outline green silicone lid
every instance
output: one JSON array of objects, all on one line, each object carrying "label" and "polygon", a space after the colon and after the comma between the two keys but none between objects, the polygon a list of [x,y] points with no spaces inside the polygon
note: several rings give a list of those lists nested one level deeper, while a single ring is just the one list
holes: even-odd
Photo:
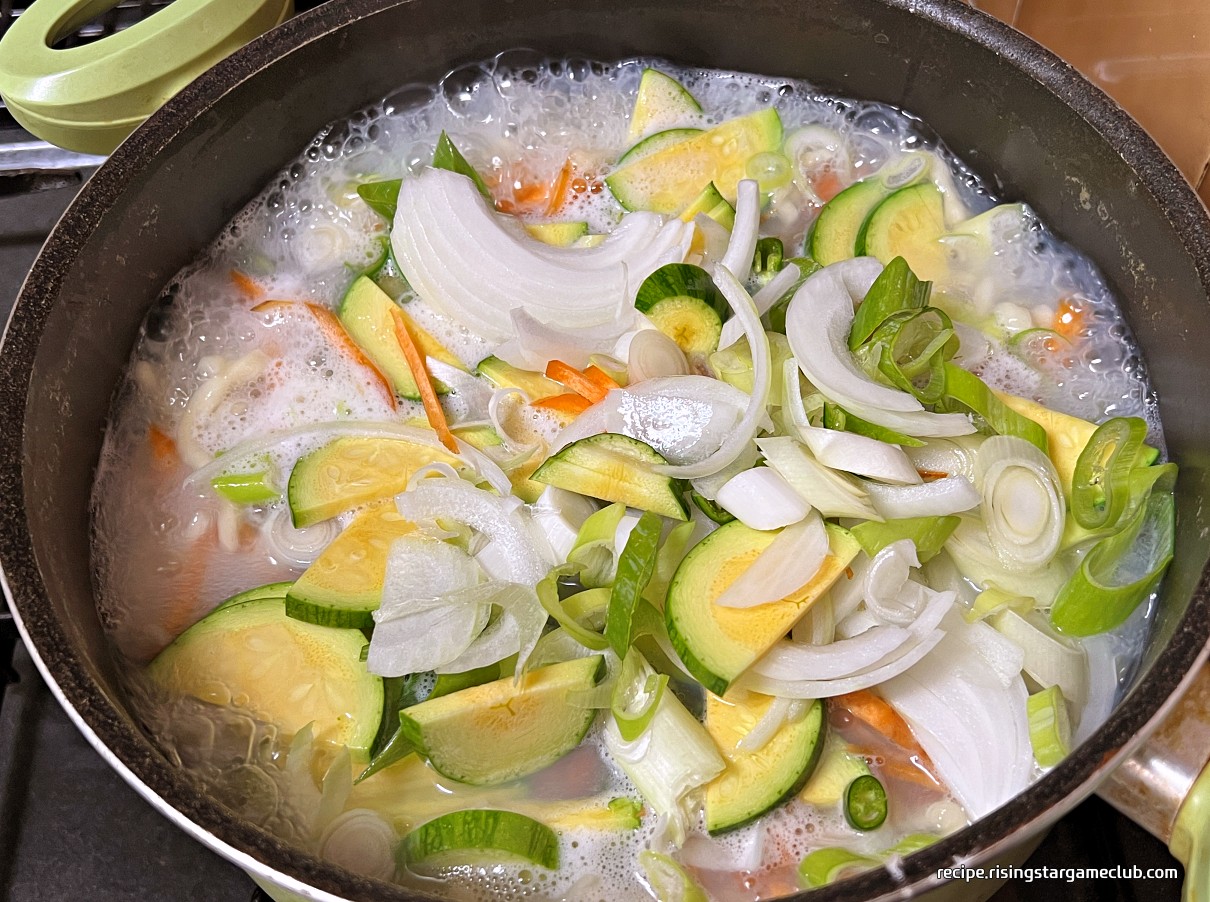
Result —
[{"label": "green silicone lid", "polygon": [[238,48],[291,16],[294,0],[177,0],[132,26],[87,45],[54,50],[53,43],[116,5],[119,0],[39,0],[13,22],[0,42],[0,92],[15,119],[30,132],[58,146],[79,152],[108,154],[147,117],[195,77]]}]

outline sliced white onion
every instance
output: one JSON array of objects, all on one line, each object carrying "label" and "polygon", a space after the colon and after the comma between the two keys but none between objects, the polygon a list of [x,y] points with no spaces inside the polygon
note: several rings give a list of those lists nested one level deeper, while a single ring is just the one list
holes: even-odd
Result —
[{"label": "sliced white onion", "polygon": [[826,466],[896,485],[915,485],[922,482],[920,475],[900,446],[886,443],[863,435],[807,425],[798,427],[799,434],[820,463]]},{"label": "sliced white onion", "polygon": [[805,518],[781,531],[767,548],[720,594],[715,603],[725,607],[746,608],[783,599],[800,589],[813,579],[831,549],[822,517],[811,511]]},{"label": "sliced white onion", "polygon": [[742,179],[737,184],[737,197],[734,222],[726,251],[720,264],[734,275],[739,282],[745,282],[750,274],[758,239],[760,219],[760,195],[757,181],[752,179]]},{"label": "sliced white onion", "polygon": [[757,692],[783,697],[806,699],[828,698],[880,685],[909,669],[926,656],[946,636],[943,630],[934,630],[916,642],[905,642],[882,663],[875,667],[852,675],[829,680],[777,680],[749,671],[737,682],[741,687]]},{"label": "sliced white onion", "polygon": [[451,407],[455,415],[450,417],[450,425],[461,425],[473,420],[482,418],[492,395],[492,388],[485,380],[470,374],[458,368],[431,357],[426,357],[426,363],[431,375],[450,389],[457,400],[457,405],[446,404],[447,414],[451,413]]},{"label": "sliced white onion", "polygon": [[756,467],[737,474],[719,489],[715,499],[718,504],[751,529],[772,530],[798,523],[813,509],[786,481],[783,477],[770,467]]},{"label": "sliced white onion", "polygon": [[510,579],[523,584],[534,585],[545,576],[554,562],[549,560],[538,546],[526,520],[527,512],[516,504],[516,499],[510,495],[501,497],[476,488],[463,480],[428,480],[395,498],[400,515],[414,522],[429,520],[448,519],[466,524],[486,536],[496,548],[496,553],[509,559]]},{"label": "sliced white onion", "polygon": [[613,317],[597,324],[578,328],[566,327],[560,323],[546,323],[522,307],[509,312],[516,336],[495,348],[495,355],[511,365],[524,369],[543,371],[550,360],[558,359],[580,369],[587,366],[591,356],[613,351],[621,336],[633,328],[635,312],[626,302],[615,310]]},{"label": "sliced white onion", "polygon": [[694,490],[708,500],[715,501],[718,490],[737,474],[755,466],[759,459],[759,452],[754,442],[749,442],[737,458],[725,467],[717,472],[708,476],[696,478],[691,481]]},{"label": "sliced white onion", "polygon": [[835,622],[833,601],[830,592],[825,595],[812,604],[806,615],[793,626],[791,632],[791,640],[796,643],[812,645],[825,645],[835,640]]},{"label": "sliced white onion", "polygon": [[532,521],[550,545],[555,561],[564,562],[575,543],[578,533],[584,522],[598,507],[583,495],[548,485],[530,507]]},{"label": "sliced white onion", "polygon": [[967,478],[960,476],[948,476],[931,482],[910,486],[895,486],[867,483],[866,489],[875,507],[882,516],[890,519],[933,516],[944,516],[971,510],[980,504],[980,494]]},{"label": "sliced white onion", "polygon": [[731,232],[715,220],[703,213],[699,213],[693,221],[695,227],[702,238],[703,247],[701,263],[703,267],[708,269],[722,260],[730,242]]},{"label": "sliced white onion", "polygon": [[884,625],[866,631],[852,638],[842,639],[823,646],[801,645],[781,640],[752,666],[752,672],[767,677],[783,680],[828,680],[851,675],[875,666],[910,639],[912,634],[904,628]]},{"label": "sliced white onion", "polygon": [[1077,711],[1082,709],[1089,698],[1089,669],[1088,658],[1083,647],[1059,637],[1043,624],[1040,618],[1024,617],[1010,609],[989,616],[987,623],[1021,648],[1023,655],[1022,669],[1043,688],[1058,684],[1066,699],[1074,705]]},{"label": "sliced white onion", "polygon": [[966,627],[958,621],[936,650],[906,672],[880,685],[879,693],[904,717],[935,767],[938,776],[973,819],[984,816],[1024,789],[1029,783],[1035,768],[1026,712],[1027,690],[1019,675],[1005,687],[985,659],[956,633]]},{"label": "sliced white onion", "polygon": [[391,880],[395,873],[394,849],[399,840],[393,828],[377,813],[369,809],[359,808],[345,811],[330,822],[319,840],[319,857],[360,875],[380,880]]},{"label": "sliced white onion", "polygon": [[675,478],[692,479],[710,475],[724,468],[742,454],[757,433],[761,423],[767,415],[766,407],[771,387],[771,355],[769,342],[751,298],[733,274],[724,267],[716,267],[713,274],[715,283],[732,308],[734,315],[743,323],[753,360],[753,388],[744,415],[719,448],[704,459],[692,464],[680,466],[672,465],[658,468],[659,473]]},{"label": "sliced white onion", "polygon": [[891,543],[879,551],[872,560],[864,576],[865,604],[879,619],[892,624],[906,624],[914,621],[922,610],[926,601],[924,587],[909,579],[911,569],[920,567],[914,542],[909,539],[903,539]]},{"label": "sliced white onion", "polygon": [[474,593],[478,603],[501,608],[502,612],[496,620],[483,629],[459,656],[434,669],[439,673],[459,673],[493,664],[513,654],[519,655],[515,673],[521,675],[530,654],[540,638],[548,617],[533,587],[510,582],[484,583],[466,591],[467,596]]},{"label": "sliced white onion", "polygon": [[[1024,664],[1024,654],[1020,645],[1003,635],[986,623],[976,622],[968,625],[968,629],[954,629],[955,635],[980,654],[1003,686],[1008,687],[1021,674]],[[948,626],[953,627],[955,623],[951,622]]]},{"label": "sliced white onion", "polygon": [[736,744],[736,749],[741,752],[752,753],[760,751],[777,733],[785,723],[801,717],[807,706],[799,700],[776,698],[770,704],[764,715]]},{"label": "sliced white onion", "polygon": [[[753,300],[759,313],[763,315],[796,283],[802,272],[796,263],[787,263],[776,275],[753,295]],[[720,347],[726,347],[720,339]]]},{"label": "sliced white onion", "polygon": [[654,329],[645,329],[636,333],[628,344],[628,372],[631,384],[655,378],[688,374],[691,370],[684,353],[674,341],[662,332]]},{"label": "sliced white onion", "polygon": [[1033,444],[1021,438],[997,435],[987,439],[980,447],[976,459],[975,480],[982,497],[982,516],[991,544],[1006,565],[1024,568],[1044,567],[1058,551],[1065,525],[1065,502],[1059,477],[1049,457]]},{"label": "sliced white onion", "polygon": [[810,504],[826,517],[850,517],[862,519],[883,519],[870,502],[868,492],[857,480],[826,467],[815,460],[806,447],[790,437],[777,436],[758,439],[757,445],[770,467],[774,469]]},{"label": "sliced white onion", "polygon": [[410,285],[431,305],[489,341],[502,342],[518,336],[509,312],[522,307],[542,322],[577,329],[614,321],[619,307],[648,275],[664,263],[683,261],[693,235],[693,226],[675,219],[665,222],[661,216],[643,212],[629,213],[601,244],[593,248],[554,248],[529,237],[491,210],[469,178],[446,170],[428,169],[402,183],[391,238],[394,255]]}]

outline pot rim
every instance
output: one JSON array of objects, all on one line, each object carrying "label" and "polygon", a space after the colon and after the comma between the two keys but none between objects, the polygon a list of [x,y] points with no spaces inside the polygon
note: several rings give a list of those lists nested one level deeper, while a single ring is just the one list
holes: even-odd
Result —
[{"label": "pot rim", "polygon": [[[52,607],[39,572],[24,511],[23,428],[0,433],[0,479],[18,489],[0,494],[0,579],[25,645],[56,698],[99,754],[145,799],[183,830],[239,867],[305,897],[318,900],[418,898],[408,890],[356,876],[291,846],[233,816],[226,808],[202,794],[139,733],[91,678],[77,655],[45,655],[32,639],[23,611],[39,615]],[[289,21],[220,62],[179,93],[122,144],[88,182],[53,231],[20,292],[0,347],[0,421],[24,424],[29,382],[43,327],[61,283],[59,273],[98,226],[105,211],[147,164],[221,97],[269,65],[342,26],[414,0],[349,0],[319,6]],[[1092,792],[1096,784],[1138,746],[1174,704],[1210,650],[1194,626],[1210,622],[1210,570],[1201,575],[1183,618],[1144,681],[1148,691],[1130,694],[1076,753],[990,815],[904,860],[897,880],[883,867],[813,892],[812,900],[898,899],[939,884],[938,868],[989,860],[1019,841],[1021,834],[1048,828]],[[1165,213],[1197,271],[1200,284],[1210,295],[1210,218],[1183,176],[1140,126],[1111,99],[1057,57],[1008,26],[956,0],[874,0],[891,9],[914,14],[1001,57],[1072,109],[1117,151]],[[37,623],[51,649],[71,647],[61,623]]]}]

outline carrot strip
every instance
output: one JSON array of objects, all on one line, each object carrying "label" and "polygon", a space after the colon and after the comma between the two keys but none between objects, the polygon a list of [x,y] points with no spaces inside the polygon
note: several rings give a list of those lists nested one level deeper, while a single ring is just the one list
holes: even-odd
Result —
[{"label": "carrot strip", "polygon": [[148,438],[153,457],[157,465],[174,466],[180,459],[175,441],[155,424],[148,427]]},{"label": "carrot strip", "polygon": [[1072,343],[1077,343],[1083,337],[1082,333],[1086,323],[1086,308],[1078,298],[1064,297],[1059,302],[1055,313],[1054,326],[1054,331]]},{"label": "carrot strip", "polygon": [[596,372],[581,371],[560,360],[552,360],[546,367],[545,376],[560,382],[573,391],[594,403],[603,400],[609,391],[621,387],[603,371],[593,365],[588,369]]},{"label": "carrot strip", "polygon": [[610,391],[622,388],[618,382],[602,369],[593,363],[583,370],[584,376],[590,380],[601,391],[607,394]]},{"label": "carrot strip", "polygon": [[266,293],[264,288],[254,279],[241,271],[232,269],[230,272],[230,278],[238,290],[248,298],[252,300],[259,300]]},{"label": "carrot strip", "polygon": [[444,412],[440,405],[423,357],[411,335],[401,311],[392,306],[391,313],[394,321],[396,338],[416,382],[427,418],[442,444],[454,454],[460,454],[456,440],[449,428]]},{"label": "carrot strip", "polygon": [[580,394],[572,393],[565,393],[548,397],[531,402],[531,406],[573,415],[578,415],[591,406],[592,402]]},{"label": "carrot strip", "polygon": [[836,702],[856,717],[877,731],[893,743],[911,752],[924,754],[906,721],[883,699],[868,690],[861,690],[836,697]]},{"label": "carrot strip", "polygon": [[562,206],[570,185],[573,168],[571,159],[568,158],[557,176],[546,207],[546,215],[554,215]]}]

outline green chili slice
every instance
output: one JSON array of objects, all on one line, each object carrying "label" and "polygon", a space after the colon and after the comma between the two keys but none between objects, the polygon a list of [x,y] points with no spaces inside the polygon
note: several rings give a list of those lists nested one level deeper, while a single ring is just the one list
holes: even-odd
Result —
[{"label": "green chili slice", "polygon": [[881,782],[873,775],[865,774],[853,780],[846,789],[844,800],[844,811],[847,822],[856,829],[864,831],[874,830],[885,821],[888,813],[888,804],[886,791]]}]

